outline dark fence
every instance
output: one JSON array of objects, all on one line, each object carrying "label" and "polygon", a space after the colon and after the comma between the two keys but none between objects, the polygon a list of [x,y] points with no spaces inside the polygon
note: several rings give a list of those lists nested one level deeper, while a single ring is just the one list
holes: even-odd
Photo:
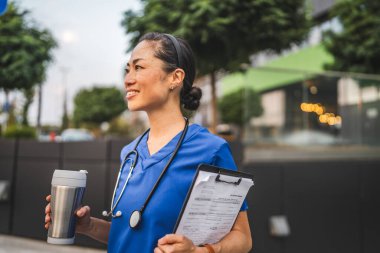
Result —
[{"label": "dark fence", "polygon": [[[44,209],[47,203],[43,200],[50,191],[50,182],[55,169],[79,170],[83,169],[89,172],[85,196],[83,201],[91,207],[91,212],[93,216],[100,218],[102,211],[108,209],[113,187],[118,170],[120,150],[129,141],[111,141],[52,143],[21,140],[10,141],[0,139],[0,184],[8,184],[8,197],[0,201],[0,233],[8,234],[46,240],[47,232],[44,227]],[[78,236],[76,241],[78,245],[106,248],[102,244],[83,236]]]},{"label": "dark fence", "polygon": [[[255,187],[248,195],[250,221],[254,242],[254,253],[293,253],[297,252],[318,253],[334,253],[338,252],[351,253],[371,253],[380,252],[380,160],[354,161],[347,159],[350,161],[317,161],[276,163],[270,162],[251,164],[244,166],[244,171],[251,173],[255,176]],[[270,236],[268,219],[274,215],[286,215],[291,233],[288,237],[278,238]]]},{"label": "dark fence", "polygon": [[[255,178],[255,185],[248,195],[249,215],[253,237],[255,253],[318,252],[328,253],[343,252],[367,253],[380,251],[380,158],[371,160],[352,160],[285,162],[266,162],[254,163],[241,166],[242,170],[253,174]],[[44,220],[45,196],[49,193],[52,174],[55,169],[89,170],[88,185],[84,202],[92,207],[92,216],[101,217],[101,212],[108,209],[119,166],[119,154],[121,149],[128,141],[53,143],[47,143],[19,140],[21,141],[0,140],[0,191],[5,184],[10,191],[0,192],[0,233],[46,240],[47,234],[43,226]],[[290,236],[282,238],[270,237],[268,219],[273,215],[286,215],[291,229]],[[76,241],[78,245],[106,248],[105,246],[89,238],[78,236]],[[242,152],[241,146],[236,143],[230,143],[235,157],[240,161]]]}]

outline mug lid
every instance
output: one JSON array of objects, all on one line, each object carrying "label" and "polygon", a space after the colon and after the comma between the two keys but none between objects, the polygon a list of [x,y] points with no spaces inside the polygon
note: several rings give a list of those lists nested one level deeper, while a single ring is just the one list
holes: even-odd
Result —
[{"label": "mug lid", "polygon": [[81,180],[86,180],[87,178],[87,173],[89,173],[85,170],[76,171],[68,170],[55,170],[53,176],[53,178],[63,178]]}]

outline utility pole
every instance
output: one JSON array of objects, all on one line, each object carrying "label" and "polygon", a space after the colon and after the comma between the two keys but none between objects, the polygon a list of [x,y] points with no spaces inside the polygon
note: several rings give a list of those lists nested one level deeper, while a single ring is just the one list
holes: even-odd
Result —
[{"label": "utility pole", "polygon": [[61,130],[67,129],[69,125],[69,121],[67,109],[67,78],[69,70],[67,67],[61,67],[60,70],[62,74],[62,78],[63,94],[63,110],[62,119]]},{"label": "utility pole", "polygon": [[41,132],[41,118],[42,102],[42,83],[39,83],[38,86],[38,100],[37,117],[37,124],[36,129],[37,127],[37,133],[40,134]]}]

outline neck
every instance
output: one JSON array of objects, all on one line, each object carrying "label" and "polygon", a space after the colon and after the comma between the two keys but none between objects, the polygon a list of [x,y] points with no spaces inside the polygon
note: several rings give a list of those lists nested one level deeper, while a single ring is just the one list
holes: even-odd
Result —
[{"label": "neck", "polygon": [[178,110],[174,110],[163,112],[152,112],[148,113],[148,116],[150,124],[150,128],[149,139],[158,139],[167,137],[169,138],[173,137],[178,133],[184,129],[185,121],[179,108]]}]

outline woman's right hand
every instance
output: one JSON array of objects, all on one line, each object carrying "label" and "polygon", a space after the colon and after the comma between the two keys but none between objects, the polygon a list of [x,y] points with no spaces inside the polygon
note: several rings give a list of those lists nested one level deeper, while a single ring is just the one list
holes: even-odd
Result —
[{"label": "woman's right hand", "polygon": [[51,211],[51,207],[50,203],[51,199],[51,195],[48,195],[46,198],[46,200],[48,203],[46,207],[45,208],[45,229],[48,229],[50,225],[51,221],[51,215],[50,217]]},{"label": "woman's right hand", "polygon": [[[76,211],[77,220],[76,221],[76,232],[84,234],[89,232],[91,229],[91,222],[90,207],[88,206],[84,206],[82,207]],[[45,209],[45,228],[48,229],[50,225],[51,221],[51,215],[50,217],[51,211],[51,207],[50,203],[51,199],[51,195],[48,195],[45,200],[49,202],[47,205]]]}]

